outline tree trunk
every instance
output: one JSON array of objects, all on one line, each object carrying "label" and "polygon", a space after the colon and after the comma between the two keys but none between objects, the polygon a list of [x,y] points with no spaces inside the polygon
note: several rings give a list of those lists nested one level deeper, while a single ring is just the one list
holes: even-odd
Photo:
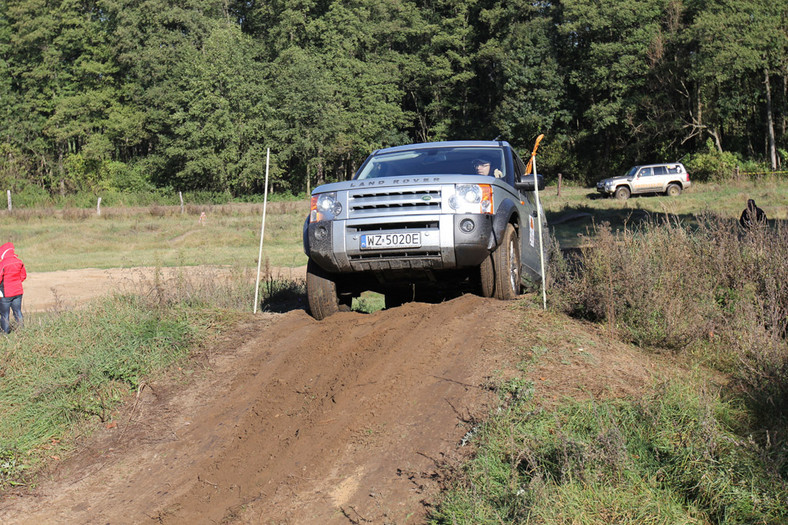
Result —
[{"label": "tree trunk", "polygon": [[[784,71],[782,76],[783,84],[783,106],[784,110],[788,103],[785,101],[788,101],[788,72]],[[784,137],[788,129],[788,115],[783,109],[782,114],[782,134]]]},{"label": "tree trunk", "polygon": [[774,172],[777,168],[777,164],[776,145],[773,118],[773,113],[771,91],[769,75],[769,71],[765,67],[764,72],[764,77],[767,112],[767,129],[769,153],[771,167]]}]

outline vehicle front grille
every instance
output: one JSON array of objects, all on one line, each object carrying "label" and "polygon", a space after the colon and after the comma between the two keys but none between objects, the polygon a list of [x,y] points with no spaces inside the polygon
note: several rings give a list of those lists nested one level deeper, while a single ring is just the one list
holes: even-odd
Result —
[{"label": "vehicle front grille", "polygon": [[441,192],[439,187],[416,187],[411,189],[388,188],[380,188],[351,191],[348,196],[348,218],[358,218],[368,216],[384,216],[390,214],[402,215],[407,214],[441,213]]},{"label": "vehicle front grille", "polygon": [[438,221],[417,221],[415,222],[390,222],[367,224],[359,224],[347,225],[346,229],[348,233],[366,233],[384,231],[399,231],[414,230],[418,231],[439,230],[439,225]]}]

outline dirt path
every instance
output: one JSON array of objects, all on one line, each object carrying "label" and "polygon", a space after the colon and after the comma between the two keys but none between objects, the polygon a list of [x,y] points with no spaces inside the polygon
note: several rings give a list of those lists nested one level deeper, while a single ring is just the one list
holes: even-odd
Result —
[{"label": "dirt path", "polygon": [[484,372],[496,366],[496,331],[512,322],[514,314],[506,304],[469,296],[439,305],[414,304],[370,315],[344,312],[318,323],[302,311],[260,316],[246,323],[209,353],[204,377],[184,389],[176,384],[153,384],[145,388],[129,412],[118,417],[118,426],[95,438],[83,452],[63,466],[32,495],[7,498],[0,513],[0,523],[141,523],[150,519],[166,523],[212,523],[233,518],[245,523],[277,523],[420,522],[425,514],[421,501],[436,489],[431,477],[447,452],[453,451],[469,427],[461,422],[471,414],[480,416],[491,395],[481,387]]},{"label": "dirt path", "polygon": [[[93,268],[44,272],[30,272],[24,284],[23,308],[27,311],[38,312],[76,307],[104,294],[111,290],[120,290],[132,288],[141,281],[150,282],[155,269],[151,267],[99,269]],[[219,276],[228,272],[228,268],[216,267],[195,266],[176,268],[159,268],[165,277],[176,272],[197,272]],[[294,279],[305,278],[305,266],[296,268],[270,268],[272,276]]]},{"label": "dirt path", "polygon": [[80,444],[80,450],[57,467],[32,491],[6,494],[0,502],[0,523],[25,524],[227,523],[422,523],[439,490],[440,464],[455,461],[468,450],[459,444],[474,422],[499,401],[487,387],[492,372],[499,380],[536,349],[541,356],[531,372],[538,397],[548,402],[559,398],[633,394],[651,378],[654,362],[624,346],[612,344],[597,329],[531,308],[524,316],[525,306],[467,295],[438,305],[414,303],[368,315],[348,311],[317,323],[303,311],[250,316],[231,333],[210,345],[190,369],[147,385],[110,424]]}]

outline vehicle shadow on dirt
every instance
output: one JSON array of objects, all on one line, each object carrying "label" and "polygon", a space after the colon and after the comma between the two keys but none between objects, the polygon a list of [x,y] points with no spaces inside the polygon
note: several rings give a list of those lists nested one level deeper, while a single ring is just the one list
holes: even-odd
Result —
[{"label": "vehicle shadow on dirt", "polygon": [[283,280],[279,281],[270,281],[264,284],[263,289],[263,296],[258,306],[262,312],[285,313],[295,310],[304,310],[308,311],[306,290],[304,281],[300,280]]}]

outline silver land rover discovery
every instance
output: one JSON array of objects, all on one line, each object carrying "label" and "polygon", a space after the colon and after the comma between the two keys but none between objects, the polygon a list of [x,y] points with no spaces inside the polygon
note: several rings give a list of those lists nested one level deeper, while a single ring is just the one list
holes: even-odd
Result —
[{"label": "silver land rover discovery", "polygon": [[660,193],[670,196],[677,196],[691,185],[689,174],[681,163],[664,163],[662,164],[638,165],[633,167],[623,176],[608,178],[598,182],[596,186],[598,192],[607,195],[614,195],[617,199],[624,200],[628,199],[631,194],[647,194]]},{"label": "silver land rover discovery", "polygon": [[487,297],[510,299],[516,298],[528,280],[538,281],[543,272],[538,231],[547,236],[547,225],[534,190],[545,187],[542,176],[527,175],[525,164],[506,141],[457,141],[405,145],[378,150],[370,155],[351,180],[315,187],[311,197],[311,211],[304,224],[304,250],[309,258],[307,269],[307,292],[310,311],[315,318],[322,319],[350,305],[365,289],[383,293],[387,307],[397,306],[427,293],[468,289]]}]

